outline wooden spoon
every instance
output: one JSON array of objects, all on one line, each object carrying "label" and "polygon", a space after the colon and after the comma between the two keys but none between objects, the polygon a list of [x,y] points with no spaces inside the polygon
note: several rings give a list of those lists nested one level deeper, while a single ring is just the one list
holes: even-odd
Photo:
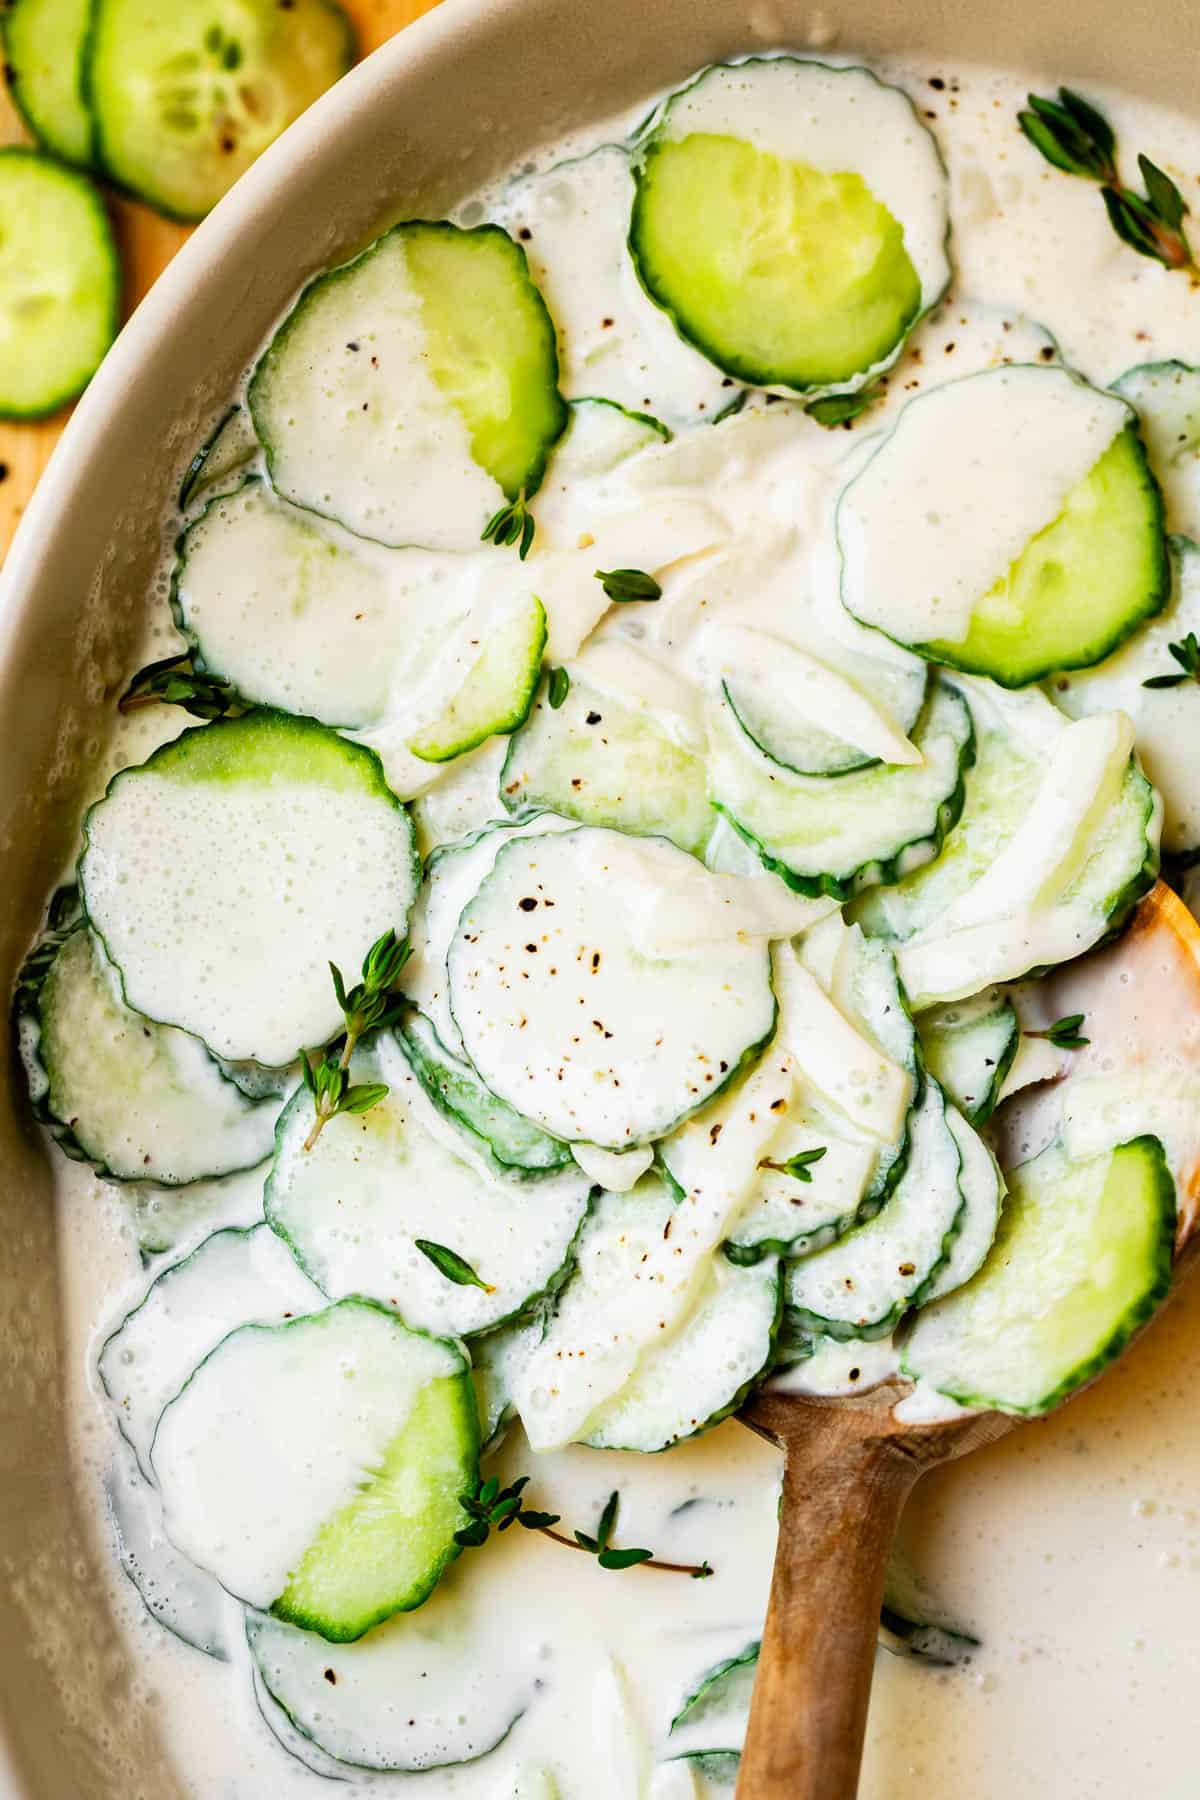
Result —
[{"label": "wooden spoon", "polygon": [[[904,1502],[922,1472],[994,1441],[1023,1421],[989,1412],[935,1423],[898,1421],[893,1410],[912,1385],[896,1379],[870,1392],[842,1399],[766,1391],[755,1396],[739,1415],[746,1425],[784,1449],[785,1473],[773,1582],[737,1787],[737,1800],[853,1800],[857,1787],[887,1563]],[[1107,1073],[1151,1065],[1167,1019],[1174,1053],[1200,1070],[1200,928],[1175,894],[1161,882],[1140,904],[1126,933],[1116,944],[1065,968],[1053,980],[1052,998],[1063,1013],[1083,1010],[1094,1049],[1078,1053],[1057,1093],[1104,1058]],[[1176,1258],[1193,1237],[1200,1212],[1200,1120],[1196,1156],[1189,1160],[1180,1197]],[[1025,1156],[1035,1151],[1039,1126],[1049,1136],[1034,1099],[1018,1123]]]}]

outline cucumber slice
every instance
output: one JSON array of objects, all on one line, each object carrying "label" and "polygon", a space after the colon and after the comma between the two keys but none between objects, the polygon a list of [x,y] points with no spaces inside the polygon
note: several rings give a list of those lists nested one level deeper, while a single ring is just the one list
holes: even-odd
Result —
[{"label": "cucumber slice", "polygon": [[1020,1031],[1015,1009],[1004,991],[992,988],[968,1000],[934,1008],[923,1015],[918,1026],[925,1065],[972,1126],[983,1125],[994,1110],[1017,1053]]},{"label": "cucumber slice", "polygon": [[306,108],[347,71],[356,55],[349,18],[330,0],[240,0],[173,0],[169,7],[149,10],[137,0],[95,0],[86,71],[87,98],[95,114],[98,160],[112,179],[170,217],[193,221],[208,212],[256,157]]},{"label": "cucumber slice", "polygon": [[1112,389],[1136,410],[1151,467],[1163,491],[1168,529],[1200,538],[1200,371],[1180,361],[1166,361],[1135,366],[1119,378]]},{"label": "cucumber slice", "polygon": [[450,761],[495,736],[518,730],[528,715],[539,680],[547,635],[546,611],[536,595],[523,595],[490,611],[488,635],[481,651],[441,715],[421,730],[411,743],[413,754],[435,764]]},{"label": "cucumber slice", "polygon": [[[990,676],[1006,688],[1024,686],[1056,670],[1097,664],[1167,602],[1168,587],[1161,500],[1128,407],[1058,367],[1014,366],[953,382],[917,398],[842,496],[837,511],[843,603],[853,616],[936,662]],[[986,444],[987,517],[981,525],[977,503],[980,459],[967,457],[947,468],[945,442]],[[936,490],[939,506],[931,512],[925,497]]]},{"label": "cucumber slice", "polygon": [[996,1235],[1007,1186],[991,1148],[954,1105],[947,1106],[946,1120],[960,1152],[959,1186],[963,1197],[964,1207],[948,1258],[923,1296],[922,1304],[929,1304],[967,1283],[984,1263]]},{"label": "cucumber slice", "polygon": [[[249,1325],[232,1332],[200,1365],[158,1421],[151,1463],[163,1497],[166,1528],[174,1544],[245,1602],[334,1642],[353,1641],[393,1614],[420,1606],[458,1550],[453,1535],[467,1520],[457,1497],[473,1483],[477,1473],[478,1423],[466,1362],[453,1344],[410,1331],[393,1315],[363,1299],[351,1300],[277,1327]],[[353,1406],[347,1405],[347,1381],[353,1379]]]},{"label": "cucumber slice", "polygon": [[596,1203],[579,1242],[576,1271],[560,1296],[544,1338],[517,1377],[517,1402],[531,1446],[537,1451],[587,1439],[593,1420],[637,1375],[641,1357],[684,1326],[710,1273],[720,1244],[755,1180],[758,1163],[780,1126],[779,1100],[788,1103],[789,1075],[776,1058],[765,1058],[747,1077],[684,1125],[660,1149],[662,1168],[647,1174],[627,1193],[604,1192]]},{"label": "cucumber slice", "polygon": [[104,1482],[108,1520],[120,1566],[137,1591],[151,1617],[174,1636],[218,1661],[229,1661],[229,1598],[212,1576],[194,1566],[174,1548],[163,1529],[161,1502],[156,1492],[131,1469],[118,1464]]},{"label": "cucumber slice", "polygon": [[911,1120],[908,1162],[886,1208],[831,1247],[789,1264],[785,1300],[805,1328],[831,1337],[872,1339],[888,1334],[908,1308],[919,1304],[950,1255],[954,1239],[964,1223],[965,1203],[959,1185],[960,1151],[950,1126],[944,1097],[936,1081],[928,1076]]},{"label": "cucumber slice", "polygon": [[752,385],[808,392],[859,386],[894,359],[917,319],[936,302],[948,283],[946,178],[937,150],[905,94],[862,70],[782,57],[712,67],[667,101],[639,143],[629,249],[643,285],[683,336],[729,374]]},{"label": "cucumber slice", "polygon": [[[890,886],[876,888],[853,903],[850,914],[870,935],[900,942],[936,924],[948,907],[985,873],[1031,811],[1044,770],[1047,745],[1013,728],[1012,722],[977,704],[973,692],[969,699],[975,726],[975,759],[965,776],[965,794],[960,816],[948,834],[937,856]],[[1062,727],[1057,715],[1051,719],[1054,741]]]},{"label": "cucumber slice", "polygon": [[1164,801],[1163,848],[1167,854],[1187,856],[1200,849],[1200,795],[1188,753],[1200,726],[1200,688],[1194,680],[1182,680],[1172,688],[1147,688],[1146,682],[1183,674],[1168,645],[1185,640],[1189,633],[1200,633],[1200,547],[1185,538],[1170,539],[1172,583],[1169,605],[1122,648],[1091,671],[1060,675],[1052,684],[1053,699],[1073,718],[1119,707],[1134,721],[1139,762]]},{"label": "cucumber slice", "polygon": [[195,666],[228,681],[243,699],[346,728],[376,723],[385,712],[392,681],[414,635],[414,613],[436,593],[436,567],[419,554],[386,559],[365,544],[280,501],[254,476],[233,491],[216,497],[181,537],[171,584],[171,605],[177,626],[194,650]]},{"label": "cucumber slice", "polygon": [[765,943],[759,940],[704,944],[702,954],[647,954],[640,946],[635,905],[652,915],[657,895],[669,890],[684,853],[660,840],[630,838],[613,831],[581,827],[569,832],[506,843],[473,899],[466,905],[448,955],[449,1001],[467,1053],[489,1089],[555,1136],[619,1151],[655,1140],[710,1099],[755,1055],[774,1030],[776,1010]]},{"label": "cucumber slice", "polygon": [[406,1060],[430,1101],[448,1118],[470,1134],[498,1174],[535,1179],[571,1166],[571,1149],[545,1133],[490,1092],[470,1066],[452,1055],[443,1045],[434,1026],[418,1012],[412,1012],[398,1026]]},{"label": "cucumber slice", "polygon": [[263,1616],[248,1616],[246,1634],[255,1669],[271,1697],[308,1741],[336,1761],[328,1773],[351,1768],[416,1772],[475,1761],[497,1748],[537,1694],[533,1669],[510,1643],[506,1655],[480,1655],[488,1624],[481,1608],[470,1600],[470,1585],[451,1577],[415,1616],[397,1619],[358,1642],[333,1646],[314,1635]]},{"label": "cucumber slice", "polygon": [[866,1392],[894,1378],[898,1369],[898,1359],[893,1337],[889,1335],[873,1340],[855,1338],[841,1339],[808,1335],[806,1353],[795,1356],[804,1327],[795,1315],[786,1311],[781,1335],[786,1334],[792,1366],[788,1370],[787,1390],[826,1397],[841,1397]]},{"label": "cucumber slice", "polygon": [[87,167],[93,159],[94,127],[84,90],[85,51],[91,24],[92,0],[11,0],[2,28],[8,88],[27,124],[42,145],[68,162]]},{"label": "cucumber slice", "polygon": [[[997,880],[991,890],[995,914],[953,930],[947,916],[902,946],[897,955],[901,977],[915,1009],[965,998],[990,984],[1013,980],[1080,955],[1118,932],[1135,904],[1153,885],[1158,867],[1157,843],[1160,802],[1140,770],[1130,762],[1110,806],[1083,832],[1060,866],[1066,882],[1035,905],[1022,902],[1018,886],[1026,873],[1016,857],[1005,864],[1005,882]],[[957,904],[966,907],[974,890],[968,889]],[[1020,841],[1015,832],[1007,848],[1013,851]],[[1073,775],[1069,763],[1063,772],[1069,786]],[[987,875],[994,875],[1001,866],[998,858]]]},{"label": "cucumber slice", "polygon": [[250,1102],[222,1072],[195,1036],[148,1021],[122,1003],[115,973],[93,935],[78,921],[62,936],[52,933],[31,956],[19,981],[15,1007],[19,1044],[35,1113],[68,1156],[86,1162],[107,1179],[177,1186],[253,1168],[271,1155],[277,1105]]},{"label": "cucumber slice", "polygon": [[1141,1136],[1107,1154],[1073,1162],[1057,1143],[1009,1174],[1009,1197],[992,1252],[972,1282],[919,1317],[903,1351],[903,1370],[961,1403],[1029,1416],[1045,1413],[1106,1367],[1155,1309],[1169,1288],[1175,1225],[1175,1188],[1158,1140]]},{"label": "cucumber slice", "polygon": [[690,1312],[671,1335],[643,1350],[633,1375],[619,1393],[593,1416],[586,1442],[599,1449],[657,1452],[711,1428],[735,1409],[770,1364],[781,1299],[779,1263],[773,1258],[739,1269],[720,1258],[714,1258]]},{"label": "cucumber slice", "polygon": [[545,815],[516,826],[505,821],[488,824],[461,843],[436,847],[429,858],[421,891],[413,911],[409,937],[413,952],[402,974],[405,994],[431,1022],[442,1044],[460,1057],[463,1053],[462,1039],[450,1011],[446,962],[463,910],[491,871],[502,846],[513,840],[573,829],[572,822]]},{"label": "cucumber slice", "polygon": [[4,147],[0,157],[0,419],[33,419],[52,413],[83,391],[115,338],[119,323],[121,276],[116,244],[102,199],[87,177],[41,152],[20,147]]},{"label": "cucumber slice", "polygon": [[[815,653],[811,655],[772,634],[751,629],[725,627],[721,637],[728,646],[727,668],[720,688],[730,711],[749,741],[769,761],[800,775],[839,776],[879,763],[912,764],[921,760],[905,736],[918,720],[925,699],[925,683],[898,670],[896,683],[905,713],[902,720],[891,719],[869,694]],[[872,674],[875,684],[890,672],[887,664],[876,664]]]},{"label": "cucumber slice", "polygon": [[1169,1169],[1181,1194],[1191,1189],[1198,1157],[1197,1133],[1200,1126],[1200,1083],[1190,1071],[1159,1066],[1103,1075],[1077,1075],[1062,1089],[1061,1134],[1065,1152],[1073,1161],[1095,1156],[1141,1135],[1151,1135],[1162,1145]]},{"label": "cucumber slice", "polygon": [[[653,414],[594,396],[569,401],[567,430],[554,448],[543,486],[547,496],[608,474],[639,452],[672,440],[670,428]],[[539,286],[545,293],[545,284],[539,280]]]},{"label": "cucumber slice", "polygon": [[957,1667],[971,1663],[981,1641],[958,1623],[951,1623],[945,1608],[938,1603],[897,1548],[893,1548],[888,1565],[878,1639],[880,1646],[895,1655],[911,1657],[938,1667]]},{"label": "cucumber slice", "polygon": [[310,720],[259,711],[185,731],[139,766],[122,770],[86,816],[79,881],[87,916],[121,975],[125,1002],[149,1017],[191,1031],[220,1056],[278,1067],[293,1062],[303,1046],[325,1043],[342,1029],[342,1017],[328,974],[328,962],[356,971],[369,947],[390,927],[402,933],[418,880],[410,818],[385,786],[376,756]]},{"label": "cucumber slice", "polygon": [[728,403],[734,388],[731,379],[678,336],[670,321],[643,292],[626,250],[626,229],[634,199],[634,178],[627,149],[606,144],[584,156],[519,179],[502,194],[492,212],[501,225],[523,243],[533,276],[556,323],[563,392],[571,397],[603,395],[627,408],[645,410],[677,427],[715,418]]},{"label": "cucumber slice", "polygon": [[716,1717],[735,1710],[748,1713],[761,1645],[759,1640],[752,1640],[733,1656],[722,1660],[702,1673],[685,1696],[669,1727],[671,1734],[684,1727],[710,1722]]},{"label": "cucumber slice", "polygon": [[845,776],[836,782],[790,775],[753,753],[733,721],[718,708],[713,719],[709,774],[711,799],[759,854],[762,863],[798,892],[844,900],[864,888],[893,880],[934,857],[963,806],[963,777],[975,754],[970,713],[958,693],[939,681],[913,731],[913,743],[922,753],[924,763],[912,768],[881,766]]},{"label": "cucumber slice", "polygon": [[507,809],[519,817],[545,808],[588,825],[607,826],[635,834],[664,836],[691,853],[701,855],[713,829],[714,814],[708,798],[705,761],[694,746],[679,742],[653,713],[605,694],[573,673],[566,698],[556,710],[544,691],[535,702],[525,725],[513,736],[500,778],[500,794]]},{"label": "cucumber slice", "polygon": [[246,1322],[273,1323],[322,1308],[325,1299],[266,1225],[260,1224],[250,1229],[223,1229],[206,1238],[194,1251],[155,1277],[142,1298],[102,1344],[96,1365],[100,1382],[114,1410],[117,1424],[147,1478],[151,1478],[150,1451],[156,1425],[167,1403],[180,1391],[193,1369],[232,1331]]},{"label": "cucumber slice", "polygon": [[177,502],[180,512],[185,512],[193,503],[207,495],[218,485],[233,481],[258,456],[260,448],[245,408],[235,404],[227,410],[208,437],[193,454],[181,483]]},{"label": "cucumber slice", "polygon": [[544,1326],[541,1318],[536,1315],[474,1338],[471,1342],[472,1377],[481,1429],[481,1454],[486,1454],[499,1445],[515,1415],[517,1382],[522,1369],[543,1335]]},{"label": "cucumber slice", "polygon": [[[587,1210],[591,1183],[577,1169],[520,1186],[492,1176],[465,1136],[446,1121],[428,1098],[396,1041],[385,1034],[371,1048],[358,1051],[350,1067],[353,1081],[385,1082],[388,1094],[365,1114],[335,1117],[312,1149],[304,1148],[313,1123],[312,1098],[301,1088],[280,1119],[276,1151],[265,1193],[266,1217],[308,1274],[332,1300],[358,1294],[391,1308],[418,1329],[462,1335],[488,1330],[522,1312],[562,1279]],[[429,1241],[463,1258],[484,1285],[460,1285],[443,1274],[417,1245]]]},{"label": "cucumber slice", "polygon": [[[746,1204],[734,1220],[726,1244],[726,1256],[739,1265],[753,1263],[766,1254],[801,1255],[826,1246],[872,1215],[887,1197],[886,1187],[874,1183],[883,1148],[876,1139],[854,1135],[848,1121],[820,1103],[819,1097],[805,1093],[770,1146],[772,1161],[782,1164],[795,1157],[818,1152],[817,1160],[807,1167],[808,1181],[773,1170],[762,1171]],[[897,1179],[901,1168],[892,1160]]]},{"label": "cucumber slice", "polygon": [[354,261],[309,283],[266,351],[249,382],[249,404],[275,486],[284,497],[380,542],[452,550],[473,549],[495,511],[536,493],[551,449],[566,427],[567,413],[558,389],[553,327],[518,246],[494,225],[463,231],[447,223],[412,222],[395,226]]}]

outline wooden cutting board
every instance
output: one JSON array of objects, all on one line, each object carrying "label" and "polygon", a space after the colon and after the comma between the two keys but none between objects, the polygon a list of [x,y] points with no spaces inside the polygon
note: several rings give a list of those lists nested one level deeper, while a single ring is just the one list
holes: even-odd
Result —
[{"label": "wooden cutting board", "polygon": [[[32,424],[0,423],[0,562],[5,557],[17,524],[70,413],[68,408],[50,419]],[[113,196],[110,202],[122,255],[125,278],[125,312],[128,316],[185,240],[189,228],[164,220],[145,206]],[[360,50],[364,56],[436,4],[438,0],[341,0],[356,25]],[[0,87],[0,143],[26,142],[29,136],[6,93]]]}]

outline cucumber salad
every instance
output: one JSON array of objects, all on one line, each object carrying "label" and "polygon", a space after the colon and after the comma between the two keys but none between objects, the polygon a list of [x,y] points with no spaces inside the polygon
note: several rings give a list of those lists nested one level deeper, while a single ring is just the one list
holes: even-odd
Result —
[{"label": "cucumber salad", "polygon": [[[181,474],[165,565],[67,872],[19,979],[13,1018],[34,1111],[67,1159],[67,1243],[89,1246],[86,1399],[104,1443],[105,1531],[156,1642],[148,1667],[190,1698],[175,1744],[195,1795],[306,1794],[315,1780],[499,1800],[693,1800],[735,1782],[773,1553],[779,1457],[729,1417],[761,1383],[844,1396],[890,1381],[911,1416],[1044,1415],[1109,1365],[1165,1298],[1200,1144],[1200,1079],[1075,966],[1159,906],[1183,944],[1187,871],[1200,861],[1200,369],[1191,267],[1108,229],[1079,142],[1116,145],[1105,117],[1068,90],[1018,129],[1011,81],[770,54],[710,67],[602,133],[548,150],[439,220],[406,219],[303,286]],[[880,1625],[885,1650],[946,1668],[985,1656],[990,1626],[898,1554]],[[1058,208],[1095,288],[1096,318],[1052,303],[1057,237],[1039,207]],[[868,1754],[869,1792],[899,1794],[884,1740]],[[1150,163],[1144,207],[1172,213],[1172,181]],[[210,1768],[204,1717],[237,1747]]]}]

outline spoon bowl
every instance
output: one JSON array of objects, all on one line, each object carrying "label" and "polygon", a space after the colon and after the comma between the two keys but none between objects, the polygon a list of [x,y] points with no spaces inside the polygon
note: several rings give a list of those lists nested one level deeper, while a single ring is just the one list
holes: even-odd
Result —
[{"label": "spoon bowl", "polygon": [[[755,1395],[738,1415],[744,1424],[783,1449],[785,1465],[774,1576],[737,1787],[737,1800],[851,1800],[857,1787],[887,1563],[904,1503],[922,1473],[994,1442],[1025,1420],[993,1411],[929,1419],[897,1416],[898,1403],[914,1393],[913,1383],[897,1378],[843,1399],[768,1389]],[[1073,1056],[1069,1073],[1009,1101],[995,1133],[1002,1164],[1012,1167],[1052,1139],[1072,1085],[1098,1073],[1123,1075],[1157,1066],[1168,1044],[1175,1067],[1200,1077],[1200,928],[1174,892],[1161,881],[1141,902],[1121,939],[1056,972],[1044,985],[1055,1015],[1083,1011],[1093,1043]],[[1183,1171],[1177,1194],[1176,1280],[1200,1239],[1200,1116],[1193,1144],[1173,1145],[1175,1166]]]}]

